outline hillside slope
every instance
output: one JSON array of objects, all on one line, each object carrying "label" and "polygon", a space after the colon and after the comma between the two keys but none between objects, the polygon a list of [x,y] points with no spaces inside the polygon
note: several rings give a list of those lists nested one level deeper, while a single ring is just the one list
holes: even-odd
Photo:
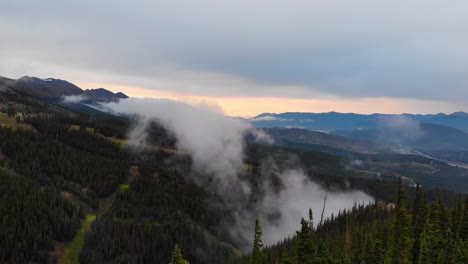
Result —
[{"label": "hillside slope", "polygon": [[365,154],[388,153],[392,152],[391,148],[352,139],[337,135],[329,134],[297,128],[265,128],[264,131],[273,138],[276,144],[282,146],[290,146],[295,143],[310,145],[317,145],[360,153]]},{"label": "hillside slope", "polygon": [[323,113],[313,113],[287,112],[278,114],[270,113],[264,113],[248,120],[255,126],[263,128],[271,127],[294,127],[320,131],[326,131],[354,129],[375,128],[380,127],[389,123],[411,121],[422,123],[436,124],[456,128],[468,132],[468,116],[462,112],[457,112],[449,115],[441,113],[434,115],[430,114],[426,115],[410,114],[393,115],[389,114],[373,114],[369,115],[349,113],[339,113],[335,112]]},{"label": "hillside slope", "polygon": [[468,134],[460,130],[449,127],[438,125],[422,123],[414,130],[410,131],[398,128],[383,128],[361,129],[344,130],[332,131],[333,134],[344,136],[359,141],[375,144],[400,145],[411,147],[411,148],[423,151],[430,150],[468,150]]}]

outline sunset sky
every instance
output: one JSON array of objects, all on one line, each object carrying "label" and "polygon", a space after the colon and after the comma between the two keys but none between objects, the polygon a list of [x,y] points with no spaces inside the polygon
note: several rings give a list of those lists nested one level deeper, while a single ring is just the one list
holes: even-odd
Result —
[{"label": "sunset sky", "polygon": [[65,79],[85,89],[103,87],[113,91],[121,91],[132,97],[168,98],[196,104],[205,103],[219,106],[227,115],[249,117],[264,112],[279,112],[294,111],[311,112],[404,113],[429,113],[467,111],[468,87],[468,3],[464,1],[374,1],[370,0],[342,1],[276,1],[272,0],[242,1],[148,1],[7,1],[0,2],[0,76],[18,78],[24,75]]}]

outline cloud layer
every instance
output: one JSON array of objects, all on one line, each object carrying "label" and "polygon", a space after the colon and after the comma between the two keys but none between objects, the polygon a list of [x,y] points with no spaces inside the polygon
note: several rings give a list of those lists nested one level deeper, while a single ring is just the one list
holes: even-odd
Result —
[{"label": "cloud layer", "polygon": [[242,171],[244,155],[244,136],[248,133],[253,133],[261,140],[269,140],[266,136],[242,120],[224,116],[222,112],[214,106],[201,104],[196,106],[165,99],[143,99],[130,98],[104,104],[104,108],[120,114],[133,114],[138,116],[139,122],[129,134],[129,143],[139,146],[147,144],[145,140],[146,127],[154,120],[161,124],[170,132],[174,134],[177,140],[177,150],[190,155],[193,161],[193,169],[201,175],[210,178],[196,179],[205,184],[209,183],[219,189],[226,189],[230,186],[238,186],[237,175]]},{"label": "cloud layer", "polygon": [[324,197],[328,197],[324,216],[327,217],[345,208],[351,207],[356,203],[371,202],[372,198],[360,191],[336,191],[326,190],[309,179],[299,167],[290,169],[279,168],[272,156],[261,162],[258,175],[250,174],[244,170],[244,138],[247,133],[253,134],[258,140],[271,141],[268,136],[256,130],[243,120],[227,117],[215,107],[207,105],[191,105],[169,100],[157,99],[140,99],[131,98],[104,104],[103,108],[116,113],[136,115],[139,121],[128,135],[128,142],[138,147],[146,147],[147,126],[153,119],[158,122],[177,138],[177,149],[182,153],[189,154],[193,161],[192,172],[186,176],[209,191],[218,194],[226,200],[225,206],[233,213],[233,218],[219,224],[226,227],[241,248],[250,248],[254,219],[260,219],[265,231],[264,241],[268,244],[273,244],[284,238],[293,235],[298,226],[301,217],[305,217],[311,207],[317,216],[321,211]]},{"label": "cloud layer", "polygon": [[42,65],[44,71],[66,77],[72,70],[88,72],[89,81],[111,80],[123,84],[202,95],[227,96],[266,96],[308,98],[333,96],[354,97],[384,97],[433,99],[459,102],[467,98],[466,79],[468,71],[468,17],[464,14],[468,7],[467,1],[413,1],[409,3],[401,1],[386,2],[366,0],[348,2],[344,1],[245,1],[225,2],[204,0],[195,2],[179,1],[77,1],[73,2],[53,1],[14,1],[6,0],[0,9],[0,28],[2,35],[0,46],[0,71],[4,74],[20,75],[35,72],[34,62]]}]

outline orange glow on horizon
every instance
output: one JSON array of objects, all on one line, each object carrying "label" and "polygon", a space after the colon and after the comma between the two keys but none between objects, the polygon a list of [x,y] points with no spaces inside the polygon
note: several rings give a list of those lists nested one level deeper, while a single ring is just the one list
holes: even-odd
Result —
[{"label": "orange glow on horizon", "polygon": [[180,101],[191,104],[205,103],[219,106],[227,116],[250,117],[256,116],[261,113],[304,112],[329,112],[333,111],[338,112],[347,113],[351,112],[364,114],[383,113],[395,114],[416,112],[420,109],[443,109],[452,106],[444,102],[424,101],[412,99],[376,98],[359,98],[345,99],[341,98],[331,99],[308,99],[273,97],[230,97],[226,96],[222,97],[194,95],[180,92],[165,91],[149,89],[140,87],[134,87],[110,84],[97,83],[78,83],[82,87],[104,87],[114,92],[122,92],[131,97],[138,98],[163,98]]}]

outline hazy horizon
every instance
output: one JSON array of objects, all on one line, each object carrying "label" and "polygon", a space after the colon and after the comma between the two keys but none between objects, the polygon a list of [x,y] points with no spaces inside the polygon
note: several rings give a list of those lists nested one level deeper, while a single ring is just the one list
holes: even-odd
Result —
[{"label": "hazy horizon", "polygon": [[466,76],[468,72],[468,53],[466,27],[468,20],[464,12],[468,7],[465,1],[455,1],[450,4],[434,1],[416,1],[402,5],[397,2],[382,3],[366,0],[344,3],[317,1],[274,2],[269,1],[225,3],[205,0],[192,3],[177,1],[138,1],[130,3],[123,1],[102,2],[84,1],[65,3],[58,1],[36,2],[6,1],[0,10],[0,24],[3,40],[0,44],[0,75],[15,78],[25,75],[65,79],[83,88],[103,87],[113,91],[121,91],[133,97],[166,98],[185,102],[198,103],[202,102],[219,106],[227,115],[248,117],[264,112],[326,112],[330,111],[368,113],[428,113],[468,111],[465,102],[468,97]]}]

